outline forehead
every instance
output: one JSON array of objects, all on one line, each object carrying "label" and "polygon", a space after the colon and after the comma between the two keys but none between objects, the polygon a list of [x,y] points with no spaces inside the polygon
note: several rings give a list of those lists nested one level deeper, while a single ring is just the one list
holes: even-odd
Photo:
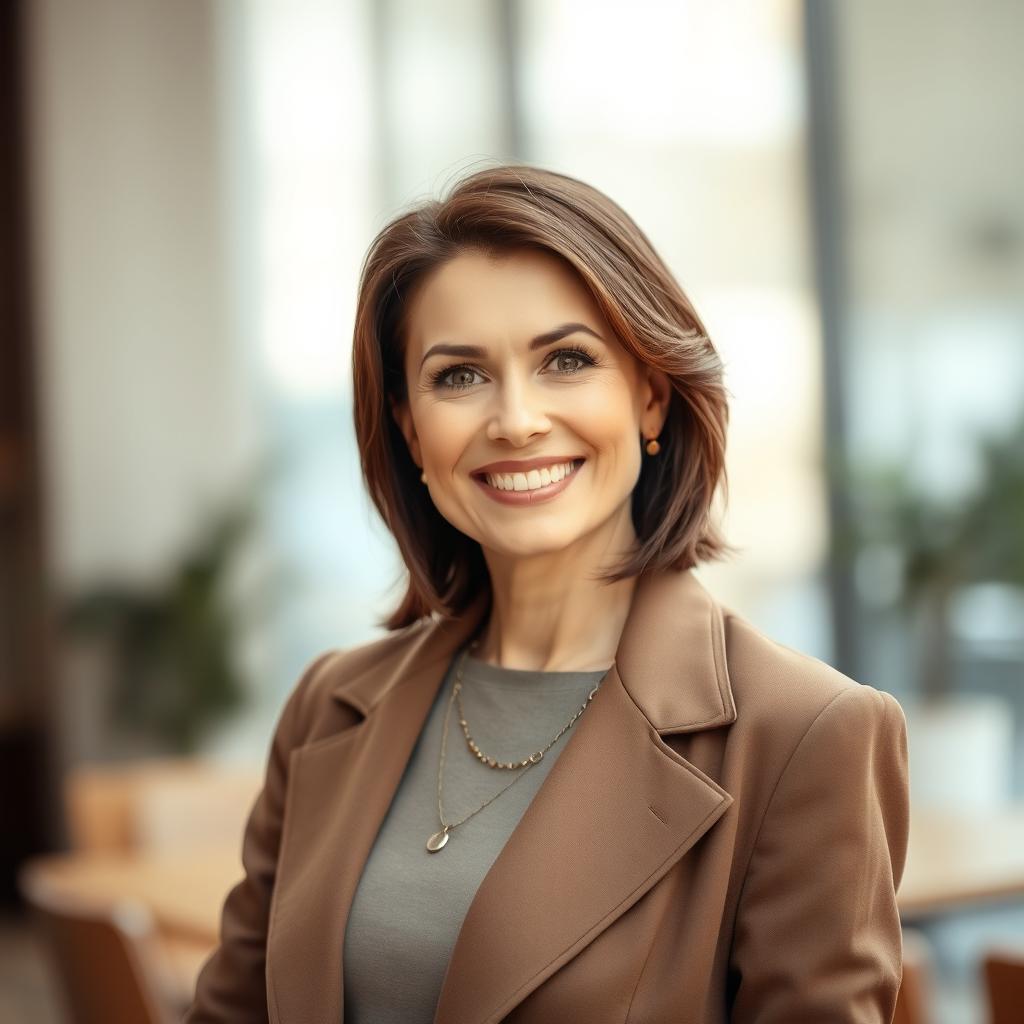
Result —
[{"label": "forehead", "polygon": [[605,324],[594,298],[572,267],[559,257],[541,250],[517,250],[497,256],[474,251],[461,253],[430,273],[416,290],[408,306],[406,319],[410,354],[440,340],[464,341],[506,338],[511,341],[525,340],[570,319],[592,323],[599,332]]}]

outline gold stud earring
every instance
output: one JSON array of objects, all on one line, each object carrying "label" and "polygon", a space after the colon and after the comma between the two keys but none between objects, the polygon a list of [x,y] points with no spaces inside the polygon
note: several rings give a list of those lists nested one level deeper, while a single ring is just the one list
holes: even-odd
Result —
[{"label": "gold stud earring", "polygon": [[648,454],[655,455],[660,451],[660,445],[656,438],[652,438],[647,441],[645,448]]}]

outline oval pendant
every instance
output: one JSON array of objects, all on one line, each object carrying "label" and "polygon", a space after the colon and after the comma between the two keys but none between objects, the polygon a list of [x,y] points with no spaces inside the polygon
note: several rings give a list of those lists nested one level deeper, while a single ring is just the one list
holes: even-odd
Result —
[{"label": "oval pendant", "polygon": [[448,833],[446,828],[430,836],[426,844],[427,849],[431,852],[437,852],[448,842]]}]

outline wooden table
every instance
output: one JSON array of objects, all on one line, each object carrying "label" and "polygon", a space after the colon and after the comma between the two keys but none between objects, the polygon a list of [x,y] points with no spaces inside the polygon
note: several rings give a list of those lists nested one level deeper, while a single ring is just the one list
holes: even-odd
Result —
[{"label": "wooden table", "polygon": [[[108,901],[129,898],[143,902],[154,915],[183,991],[192,991],[200,966],[217,945],[222,904],[230,888],[242,877],[239,843],[158,855],[68,853],[38,858],[34,862],[45,867],[47,880],[72,897]],[[1024,898],[1024,808],[1023,804],[999,811],[979,813],[924,811],[913,813],[907,864],[898,898],[901,914],[906,922],[979,904]]]},{"label": "wooden table", "polygon": [[1017,803],[1003,809],[977,812],[926,810],[912,812],[907,864],[898,896],[901,914],[906,921],[952,912],[971,906],[1024,899],[1024,803]]},{"label": "wooden table", "polygon": [[33,871],[45,880],[47,887],[73,901],[107,904],[128,899],[144,904],[154,917],[173,980],[176,998],[181,1002],[191,997],[201,965],[217,946],[222,905],[229,889],[243,877],[239,843],[163,854],[91,853],[64,853],[32,858]]},{"label": "wooden table", "polygon": [[103,902],[125,899],[136,900],[149,908],[162,930],[177,937],[213,943],[217,939],[221,906],[230,888],[243,877],[239,847],[233,844],[229,847],[214,847],[161,854],[57,854],[33,859],[36,870],[44,873],[47,884],[71,897]]}]

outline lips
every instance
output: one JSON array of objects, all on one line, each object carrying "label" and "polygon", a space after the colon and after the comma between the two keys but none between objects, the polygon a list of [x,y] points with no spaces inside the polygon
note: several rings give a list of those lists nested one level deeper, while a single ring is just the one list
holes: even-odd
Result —
[{"label": "lips", "polygon": [[470,472],[473,477],[482,477],[489,473],[526,473],[532,470],[561,464],[582,462],[585,457],[577,455],[567,455],[563,456],[539,457],[523,460],[506,460],[489,463]]},{"label": "lips", "polygon": [[472,473],[472,478],[484,494],[497,503],[510,506],[531,507],[542,505],[554,499],[574,482],[585,459],[572,460],[573,469],[559,479],[539,487],[517,490],[494,487],[488,480],[488,474],[480,476]]}]

